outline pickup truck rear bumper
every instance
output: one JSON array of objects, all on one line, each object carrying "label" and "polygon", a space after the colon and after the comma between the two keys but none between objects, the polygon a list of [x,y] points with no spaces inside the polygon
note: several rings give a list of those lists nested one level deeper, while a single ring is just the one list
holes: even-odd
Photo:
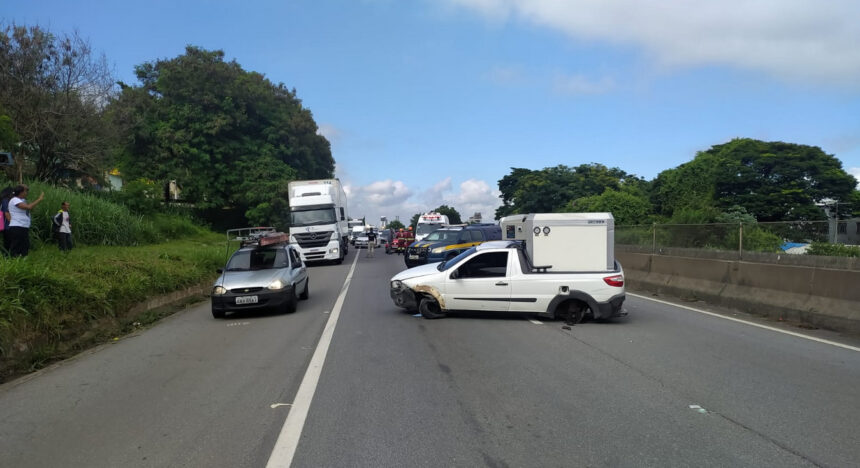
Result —
[{"label": "pickup truck rear bumper", "polygon": [[599,318],[609,318],[622,317],[627,315],[622,306],[626,296],[624,295],[613,296],[608,302],[597,304],[599,311]]}]

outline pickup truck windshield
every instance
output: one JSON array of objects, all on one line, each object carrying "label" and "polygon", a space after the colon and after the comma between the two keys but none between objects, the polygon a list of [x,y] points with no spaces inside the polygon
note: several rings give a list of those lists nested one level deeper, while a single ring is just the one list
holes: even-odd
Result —
[{"label": "pickup truck windshield", "polygon": [[323,209],[304,210],[291,212],[291,226],[307,226],[316,225],[333,224],[337,222],[337,220],[334,208],[321,208]]},{"label": "pickup truck windshield", "polygon": [[445,271],[449,269],[454,265],[455,265],[465,258],[471,255],[476,251],[476,247],[472,247],[453,258],[439,263],[438,270],[441,271]]}]

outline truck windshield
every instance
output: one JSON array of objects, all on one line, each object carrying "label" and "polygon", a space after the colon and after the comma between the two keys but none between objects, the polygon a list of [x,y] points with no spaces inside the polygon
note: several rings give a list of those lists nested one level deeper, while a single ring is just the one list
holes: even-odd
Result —
[{"label": "truck windshield", "polygon": [[333,224],[337,222],[337,220],[334,208],[321,208],[323,209],[304,210],[291,212],[291,226],[307,226],[316,225]]},{"label": "truck windshield", "polygon": [[476,251],[476,247],[472,247],[463,252],[452,259],[440,262],[438,267],[437,267],[439,271],[445,271],[449,269],[461,261],[465,258],[471,255]]}]

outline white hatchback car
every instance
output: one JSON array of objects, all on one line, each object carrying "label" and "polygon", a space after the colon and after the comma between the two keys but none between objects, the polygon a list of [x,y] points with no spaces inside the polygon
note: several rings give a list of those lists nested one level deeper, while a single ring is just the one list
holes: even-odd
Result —
[{"label": "white hatchback car", "polygon": [[214,283],[211,296],[212,315],[216,318],[222,318],[229,312],[271,309],[292,312],[296,310],[298,299],[309,299],[309,275],[299,253],[294,246],[286,243],[265,246],[250,246],[241,248],[232,255],[224,268],[217,271],[222,274]]}]

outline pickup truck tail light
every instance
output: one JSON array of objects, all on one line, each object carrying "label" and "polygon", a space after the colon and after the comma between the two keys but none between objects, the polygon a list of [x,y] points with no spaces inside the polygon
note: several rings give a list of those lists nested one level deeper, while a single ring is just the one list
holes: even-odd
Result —
[{"label": "pickup truck tail light", "polygon": [[615,275],[611,276],[602,278],[606,284],[610,286],[617,287],[624,287],[624,279],[623,275]]}]

